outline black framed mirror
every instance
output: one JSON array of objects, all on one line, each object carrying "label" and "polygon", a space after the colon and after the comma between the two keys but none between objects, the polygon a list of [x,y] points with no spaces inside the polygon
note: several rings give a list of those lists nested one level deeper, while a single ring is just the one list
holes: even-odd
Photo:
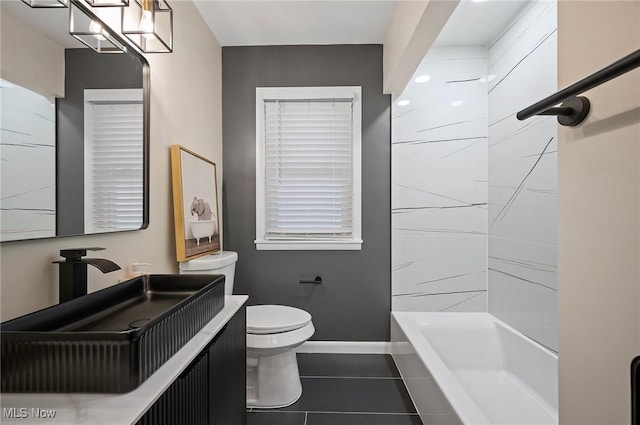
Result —
[{"label": "black framed mirror", "polygon": [[[0,111],[1,117],[0,155],[2,160],[0,182],[0,242],[146,229],[149,221],[149,68],[147,60],[78,0],[70,0],[68,8],[31,8],[20,0],[2,0],[1,9]],[[80,21],[99,30],[97,34],[84,34],[84,43],[69,33],[84,31],[78,26]],[[124,49],[103,48],[107,46],[117,45]],[[106,53],[99,53],[85,44]]]}]

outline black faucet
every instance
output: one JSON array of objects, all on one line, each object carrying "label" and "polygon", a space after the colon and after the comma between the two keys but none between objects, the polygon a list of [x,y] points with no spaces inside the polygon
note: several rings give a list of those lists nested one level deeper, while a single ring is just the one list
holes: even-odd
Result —
[{"label": "black faucet", "polygon": [[117,264],[107,259],[91,258],[81,258],[86,255],[88,250],[93,251],[103,250],[106,248],[94,247],[89,248],[67,249],[60,250],[60,254],[65,260],[52,261],[59,264],[59,302],[61,303],[87,294],[87,265],[90,264],[94,266],[104,273],[107,273],[121,269]]}]

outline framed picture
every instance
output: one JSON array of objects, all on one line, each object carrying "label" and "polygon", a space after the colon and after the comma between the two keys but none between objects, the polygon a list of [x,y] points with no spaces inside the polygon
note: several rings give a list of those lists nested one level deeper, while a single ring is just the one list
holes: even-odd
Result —
[{"label": "framed picture", "polygon": [[184,261],[208,254],[220,251],[219,224],[216,170],[216,165],[205,158],[178,145],[171,145],[171,156],[174,220],[177,261]]}]

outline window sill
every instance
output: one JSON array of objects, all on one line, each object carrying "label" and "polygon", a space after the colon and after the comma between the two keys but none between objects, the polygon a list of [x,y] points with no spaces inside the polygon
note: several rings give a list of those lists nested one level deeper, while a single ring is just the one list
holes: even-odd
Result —
[{"label": "window sill", "polygon": [[340,241],[336,240],[332,241],[275,241],[257,240],[254,241],[257,250],[336,250],[361,250],[363,240],[350,240]]}]

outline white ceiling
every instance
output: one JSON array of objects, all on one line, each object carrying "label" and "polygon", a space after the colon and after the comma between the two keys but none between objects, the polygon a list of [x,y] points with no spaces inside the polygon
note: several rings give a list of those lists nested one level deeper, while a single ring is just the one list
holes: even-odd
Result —
[{"label": "white ceiling", "polygon": [[[196,6],[222,46],[322,44],[382,44],[393,13],[395,0],[194,0]],[[488,0],[482,1],[462,0],[436,41],[436,45],[487,45],[530,0]],[[68,35],[68,9],[32,9],[19,0],[0,0],[3,8],[7,8],[21,19],[40,29],[53,39],[66,47],[81,47],[80,43]]]},{"label": "white ceiling", "polygon": [[[222,46],[276,45],[325,44],[380,44],[384,42],[385,35],[390,23],[396,0],[278,0],[195,0],[195,5]],[[440,45],[487,45],[522,8],[528,0],[488,0],[482,1],[462,0],[436,43]]]},{"label": "white ceiling", "polygon": [[436,40],[434,44],[442,46],[465,45],[489,45],[495,38],[531,0],[487,0],[483,1],[461,0],[454,12]]},{"label": "white ceiling", "polygon": [[394,0],[379,0],[375,1],[359,0],[326,1],[310,0],[288,1],[237,1],[195,0],[196,6],[222,46],[278,45],[323,44],[382,44],[392,15],[394,4]]}]

